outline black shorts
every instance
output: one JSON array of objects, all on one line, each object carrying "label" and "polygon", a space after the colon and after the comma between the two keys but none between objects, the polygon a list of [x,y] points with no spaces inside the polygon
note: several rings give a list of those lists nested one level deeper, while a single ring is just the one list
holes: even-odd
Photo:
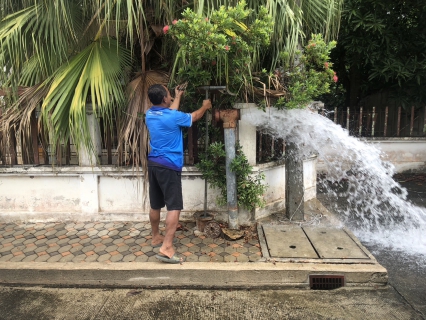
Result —
[{"label": "black shorts", "polygon": [[152,209],[161,209],[166,205],[167,211],[176,210],[182,210],[183,208],[182,186],[181,181],[181,172],[166,168],[157,166],[148,166],[149,186],[149,191],[150,205]]}]

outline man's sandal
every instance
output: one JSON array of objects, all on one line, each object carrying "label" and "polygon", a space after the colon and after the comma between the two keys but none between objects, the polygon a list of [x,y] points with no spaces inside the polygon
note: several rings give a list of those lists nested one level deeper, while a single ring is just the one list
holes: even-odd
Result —
[{"label": "man's sandal", "polygon": [[167,256],[160,253],[155,256],[158,260],[159,260],[166,263],[176,264],[184,262],[186,260],[182,257],[179,257],[176,253],[171,257],[170,258]]}]

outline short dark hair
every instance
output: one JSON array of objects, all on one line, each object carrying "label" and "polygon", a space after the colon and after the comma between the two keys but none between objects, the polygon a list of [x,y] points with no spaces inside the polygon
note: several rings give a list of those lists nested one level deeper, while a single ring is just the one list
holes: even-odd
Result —
[{"label": "short dark hair", "polygon": [[158,105],[162,103],[164,97],[167,97],[167,92],[164,86],[160,84],[157,84],[150,86],[148,90],[148,96],[153,105]]}]

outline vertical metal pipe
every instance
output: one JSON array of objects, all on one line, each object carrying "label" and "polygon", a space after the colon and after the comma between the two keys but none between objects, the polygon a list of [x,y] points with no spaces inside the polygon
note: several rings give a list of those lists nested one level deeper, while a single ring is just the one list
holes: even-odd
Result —
[{"label": "vertical metal pipe", "polygon": [[[66,165],[70,165],[71,155],[70,139],[67,139],[66,146],[66,159],[65,163]],[[111,162],[112,164],[112,159]]]},{"label": "vertical metal pipe", "polygon": [[376,117],[375,111],[375,107],[373,107],[372,122],[372,137],[374,137],[375,121],[375,115]]},{"label": "vertical metal pipe", "polygon": [[398,113],[397,128],[397,136],[400,136],[400,132],[401,118],[401,107],[398,107]]},{"label": "vertical metal pipe", "polygon": [[[111,128],[109,124],[107,124],[106,127],[106,137],[107,155],[107,164],[112,165],[112,145],[111,132]],[[67,159],[66,161],[68,161]]]},{"label": "vertical metal pipe", "polygon": [[388,106],[386,106],[385,111],[385,115],[384,130],[384,137],[386,137],[387,133],[388,117]]},{"label": "vertical metal pipe", "polygon": [[[4,131],[2,127],[0,127],[0,160],[1,164],[5,165],[6,163],[6,158],[5,156],[7,143],[5,137],[5,135],[6,133],[3,134]],[[0,119],[2,115],[2,108],[0,108]]]},{"label": "vertical metal pipe", "polygon": [[188,130],[188,159],[189,157],[188,164],[190,165],[194,165],[194,156],[193,139],[193,129],[191,126]]},{"label": "vertical metal pipe", "polygon": [[414,122],[415,108],[413,105],[411,109],[411,114],[410,129],[410,136],[414,135],[413,134]]},{"label": "vertical metal pipe", "polygon": [[231,164],[235,157],[236,153],[235,149],[236,139],[235,128],[225,128],[224,131],[225,144],[226,158],[226,173],[227,193],[229,228],[232,229],[238,229],[238,217],[237,194],[237,188],[236,177],[235,173],[231,171]]},{"label": "vertical metal pipe", "polygon": [[223,121],[225,148],[226,176],[227,196],[228,218],[229,229],[239,229],[238,218],[237,184],[236,173],[231,171],[231,165],[236,155],[236,134],[237,122],[240,118],[240,114],[238,109],[230,109],[226,110],[216,110],[215,117]]},{"label": "vertical metal pipe", "polygon": [[359,123],[359,136],[363,135],[362,134],[362,125],[363,111],[363,107],[360,107]]},{"label": "vertical metal pipe", "polygon": [[424,108],[424,120],[423,133],[426,134],[426,105]]},{"label": "vertical metal pipe", "polygon": [[[208,144],[208,112],[206,112],[205,115],[205,151],[207,154]],[[204,198],[204,215],[207,215],[207,188],[208,184],[207,183],[207,179],[205,179]],[[206,90],[205,93],[205,99],[208,100],[209,96],[209,90]]]},{"label": "vertical metal pipe", "polygon": [[259,132],[259,158],[258,156],[259,162],[261,162],[263,157],[262,158],[263,147],[262,149],[263,145],[263,133],[261,132]]},{"label": "vertical metal pipe", "polygon": [[10,164],[12,165],[16,165],[18,164],[17,159],[17,146],[16,135],[14,127],[13,126],[10,130],[9,147]]},{"label": "vertical metal pipe", "polygon": [[346,124],[346,128],[349,132],[350,130],[350,109],[351,108],[347,107],[347,115]]},{"label": "vertical metal pipe", "polygon": [[371,118],[371,113],[368,112],[367,115],[366,131],[366,136],[369,136],[367,135],[371,134],[370,128]]},{"label": "vertical metal pipe", "polygon": [[32,142],[33,154],[34,164],[40,164],[39,158],[38,143],[38,123],[36,117],[36,113],[34,110],[31,115],[31,132]]},{"label": "vertical metal pipe", "polygon": [[334,112],[334,123],[337,124],[337,107],[335,107]]}]

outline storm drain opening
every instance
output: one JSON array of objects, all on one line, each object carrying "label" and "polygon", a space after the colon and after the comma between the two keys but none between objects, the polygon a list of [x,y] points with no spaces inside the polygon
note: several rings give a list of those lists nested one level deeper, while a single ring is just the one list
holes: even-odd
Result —
[{"label": "storm drain opening", "polygon": [[309,277],[310,289],[315,290],[330,290],[338,288],[346,286],[345,285],[345,276],[341,275],[310,275]]}]

